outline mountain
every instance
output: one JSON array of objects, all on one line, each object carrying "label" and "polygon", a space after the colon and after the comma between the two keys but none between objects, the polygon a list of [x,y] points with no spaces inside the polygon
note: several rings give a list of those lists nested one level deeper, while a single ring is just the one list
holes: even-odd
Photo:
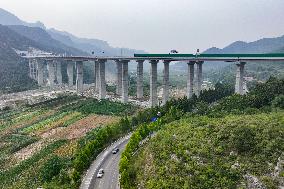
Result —
[{"label": "mountain", "polygon": [[274,51],[276,53],[284,53],[284,47],[283,47],[279,49]]},{"label": "mountain", "polygon": [[10,29],[6,26],[0,25],[0,58],[1,56],[0,63],[0,93],[4,91],[4,92],[8,92],[26,90],[31,88],[36,87],[35,82],[28,77],[29,70],[28,65],[24,60],[17,55],[14,49],[22,50],[26,50],[30,47],[45,50],[42,46],[31,40],[17,33]]},{"label": "mountain", "polygon": [[271,53],[281,51],[279,50],[284,49],[284,34],[283,36],[274,38],[265,38],[255,41],[251,42],[237,41],[229,45],[222,49],[221,49],[214,47],[207,50],[202,53],[205,53],[211,54],[214,53],[219,53],[223,54],[228,53],[249,53],[247,54],[254,53]]},{"label": "mountain", "polygon": [[[145,53],[145,51],[135,50],[136,49],[120,48],[116,48],[112,47],[105,41],[97,39],[92,39],[76,37],[76,36],[67,32],[61,31],[59,31],[53,28],[51,29],[46,29],[46,28],[43,23],[39,22],[33,23],[29,23],[22,20],[13,14],[1,8],[0,9],[0,24],[5,25],[19,25],[33,27],[38,27],[44,30],[54,39],[58,41],[67,46],[79,49],[86,52],[90,54],[93,52],[97,55],[99,56],[103,55],[120,56],[121,54],[124,56],[131,56],[135,53]],[[15,28],[11,28],[14,29],[21,29],[20,30],[24,28],[22,28],[17,27]]]},{"label": "mountain", "polygon": [[[25,90],[30,89],[36,87],[36,83],[28,77],[29,70],[27,61],[19,56],[16,52],[16,50],[24,51],[28,51],[32,49],[58,54],[81,55],[87,55],[87,53],[66,45],[52,38],[44,29],[36,27],[31,27],[20,25],[10,25],[6,26],[0,25],[0,88],[0,92],[12,92]],[[91,65],[87,65],[84,69],[85,81],[87,81],[93,78],[93,68]],[[63,73],[63,80],[66,80],[66,65],[64,62],[62,67]]]},{"label": "mountain", "polygon": [[[52,38],[62,43],[60,47],[62,50],[62,44],[71,47],[75,48],[90,54],[92,51],[96,55],[100,56],[104,55],[115,56],[120,56],[121,54],[124,56],[131,56],[135,53],[145,53],[145,51],[135,50],[136,49],[120,48],[115,48],[110,46],[107,42],[102,40],[96,39],[81,38],[67,32],[63,31],[59,31],[53,28],[47,30],[43,23],[39,22],[33,23],[29,23],[24,21],[20,19],[15,15],[1,8],[0,9],[0,24],[5,25],[17,25],[17,27],[11,27],[18,32],[23,32],[23,34],[29,38],[32,36],[24,31],[23,28],[20,28],[19,25],[32,27],[38,27],[47,32],[50,36]],[[50,39],[49,42],[53,43]],[[53,47],[58,44],[54,44],[53,46]]]},{"label": "mountain", "polygon": [[87,53],[80,50],[66,45],[56,40],[49,35],[44,29],[36,27],[31,27],[20,25],[9,25],[8,27],[12,30],[25,37],[32,40],[45,47],[47,52],[48,51],[55,52],[61,54],[78,55],[87,55]]},{"label": "mountain", "polygon": [[45,28],[44,24],[38,21],[35,23],[30,23],[23,21],[13,14],[1,8],[0,9],[0,24],[5,25],[23,25],[33,27],[39,27],[45,29]]},{"label": "mountain", "polygon": [[[230,54],[245,53],[249,54],[256,53],[284,53],[284,35],[279,37],[273,38],[264,38],[256,41],[250,42],[238,41],[234,42],[227,46],[223,48],[212,47],[208,49],[203,52],[205,54],[226,54],[226,53]],[[261,80],[265,80],[269,78],[273,74],[282,77],[283,74],[279,73],[284,70],[283,63],[273,63],[269,62],[255,63],[252,62],[246,65],[246,70],[249,75]],[[234,68],[233,63],[215,62],[206,62],[204,65],[204,69],[205,75],[209,77],[209,76],[216,75],[216,71],[220,75],[220,73],[225,74],[234,74]],[[186,63],[176,64],[172,65],[172,69],[179,70],[187,70],[187,66]],[[222,75],[219,77],[223,77],[225,75]]]},{"label": "mountain", "polygon": [[[124,48],[113,48],[105,41],[97,39],[89,39],[77,37],[67,32],[59,31],[55,29],[47,29],[42,22],[29,23],[22,20],[15,15],[1,8],[0,9],[0,20],[1,28],[0,33],[1,37],[0,42],[0,58],[1,56],[0,66],[1,72],[0,91],[10,92],[29,89],[32,83],[35,88],[35,83],[28,78],[28,68],[26,62],[16,54],[15,49],[20,50],[27,50],[32,48],[57,54],[78,55],[90,55],[92,51],[96,56],[120,56],[122,51],[124,56],[129,56],[135,53],[144,53],[144,51],[140,51]],[[93,82],[93,65],[87,62],[84,67],[84,82],[88,83]],[[113,78],[113,74],[116,70],[112,62],[107,62],[106,66],[106,70],[108,73],[109,79]],[[130,64],[129,68],[132,69],[136,68],[135,64]],[[10,75],[16,76],[12,79],[8,81]],[[65,73],[63,73],[63,79],[64,79]],[[65,68],[63,66],[63,72]]]},{"label": "mountain", "polygon": [[82,50],[89,53],[94,52],[94,54],[99,56],[103,55],[112,56],[121,56],[119,55],[128,56],[133,56],[134,53],[145,53],[145,51],[132,49],[124,48],[116,48],[112,47],[105,41],[97,39],[82,38],[74,36],[74,35],[67,32],[57,30],[52,28],[52,29],[47,30],[50,35],[55,39],[69,46],[72,46]]},{"label": "mountain", "polygon": [[[217,53],[221,54],[230,53],[234,54],[239,53],[245,53],[249,54],[256,53],[284,53],[284,35],[279,37],[273,38],[265,38],[255,41],[251,42],[237,41],[229,45],[222,49],[214,47],[207,50],[202,53],[212,54]],[[266,61],[268,62],[251,62],[247,64],[245,68],[246,72],[246,76],[250,76],[258,80],[265,81],[271,76],[279,77],[280,78],[284,77],[284,64],[281,62],[272,62]],[[224,75],[225,75],[234,80],[235,69],[235,65],[233,63],[215,62],[210,63],[203,64],[206,66],[208,72],[207,76],[215,81],[219,81],[224,79]]]}]

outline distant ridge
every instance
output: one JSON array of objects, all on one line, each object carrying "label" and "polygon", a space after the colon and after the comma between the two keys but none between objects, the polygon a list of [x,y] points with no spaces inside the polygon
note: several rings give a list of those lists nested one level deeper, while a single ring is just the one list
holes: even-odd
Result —
[{"label": "distant ridge", "polygon": [[75,48],[68,46],[53,38],[52,38],[50,34],[46,32],[47,31],[43,29],[38,27],[31,27],[20,25],[9,25],[8,27],[12,30],[25,37],[36,42],[41,45],[44,46],[47,51],[61,54],[78,55],[87,55],[87,53]]},{"label": "distant ridge", "polygon": [[0,9],[0,24],[5,25],[23,25],[33,27],[39,27],[45,29],[46,29],[43,23],[42,23],[38,21],[35,23],[30,23],[23,21],[13,14],[1,8]]},{"label": "distant ridge", "polygon": [[284,52],[284,34],[283,36],[274,38],[265,38],[255,41],[247,43],[248,42],[240,41],[236,41],[222,49],[214,47],[213,47],[203,52],[206,53],[210,54],[217,53],[243,53],[269,53],[280,52]]},{"label": "distant ridge", "polygon": [[125,48],[116,48],[112,47],[105,41],[97,39],[90,39],[77,37],[74,35],[64,31],[60,31],[53,28],[51,29],[46,29],[46,28],[43,23],[39,22],[39,21],[35,23],[29,23],[24,21],[20,19],[15,15],[1,8],[0,9],[0,24],[5,25],[20,25],[32,27],[37,27],[41,28],[47,32],[54,39],[58,41],[67,46],[75,48],[90,54],[93,52],[97,55],[113,55],[118,56],[122,54],[122,55],[127,56],[132,55],[135,53],[145,53],[145,51],[138,50]]},{"label": "distant ridge", "polygon": [[[35,83],[28,78],[28,70],[27,63],[23,62],[24,60],[17,55],[14,49],[22,50],[26,50],[32,47],[40,50],[57,54],[82,55],[90,55],[93,51],[96,56],[107,55],[112,55],[116,56],[121,55],[129,56],[135,53],[145,53],[144,51],[140,51],[124,48],[113,48],[105,41],[97,39],[89,39],[76,37],[72,34],[54,29],[47,29],[42,22],[29,23],[22,20],[15,15],[1,8],[0,9],[0,87],[0,91],[10,92],[31,89],[31,87],[36,87]],[[84,68],[84,82],[88,83],[93,81],[93,67],[91,64],[87,64]],[[106,67],[107,71],[111,73],[115,72],[115,66],[112,64],[107,64]],[[130,64],[129,68],[135,69],[136,65]],[[112,74],[106,74],[109,76]]]}]

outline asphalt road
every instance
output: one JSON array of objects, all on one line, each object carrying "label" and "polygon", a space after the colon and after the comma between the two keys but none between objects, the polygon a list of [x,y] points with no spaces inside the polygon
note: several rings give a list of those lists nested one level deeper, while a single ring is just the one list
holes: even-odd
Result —
[{"label": "asphalt road", "polygon": [[[89,169],[84,178],[81,184],[80,189],[119,189],[119,174],[118,167],[121,154],[125,147],[128,142],[131,135],[129,135],[125,137],[116,142],[103,151],[96,159],[92,164]],[[100,168],[104,169],[104,175],[101,179],[96,177],[99,169],[102,169]],[[119,148],[119,152],[116,154],[112,154],[112,149],[117,148],[115,147]]]}]

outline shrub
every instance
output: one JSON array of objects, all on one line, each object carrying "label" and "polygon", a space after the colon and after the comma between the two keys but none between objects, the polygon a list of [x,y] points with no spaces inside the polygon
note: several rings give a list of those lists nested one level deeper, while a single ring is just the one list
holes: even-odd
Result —
[{"label": "shrub", "polygon": [[42,181],[46,182],[51,181],[54,177],[58,175],[63,167],[64,167],[64,163],[63,159],[58,156],[54,156],[47,160],[47,161],[42,167],[40,171],[40,173]]},{"label": "shrub", "polygon": [[275,108],[279,108],[284,109],[284,95],[280,95],[276,97],[275,97],[273,101],[272,102],[272,107]]},{"label": "shrub", "polygon": [[256,145],[255,134],[252,128],[241,126],[236,128],[235,128],[232,133],[232,145],[237,151],[241,153],[248,152],[253,152],[255,149]]}]

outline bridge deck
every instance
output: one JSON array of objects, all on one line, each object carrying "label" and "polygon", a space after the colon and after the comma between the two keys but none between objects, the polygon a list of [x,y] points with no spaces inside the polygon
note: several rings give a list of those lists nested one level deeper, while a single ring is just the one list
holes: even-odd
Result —
[{"label": "bridge deck", "polygon": [[277,53],[273,54],[201,54],[197,56],[193,54],[136,54],[132,57],[109,56],[53,56],[27,56],[23,58],[34,59],[57,60],[83,61],[88,61],[109,60],[115,60],[113,61],[122,60],[157,60],[180,61],[224,61],[228,62],[233,61],[231,62],[240,61],[248,62],[257,61],[283,61],[284,63],[284,53]]},{"label": "bridge deck", "polygon": [[195,57],[202,58],[284,58],[284,53],[269,53],[267,54],[200,54],[197,56],[194,54],[134,54],[134,57],[155,57],[172,58],[197,58]]}]

